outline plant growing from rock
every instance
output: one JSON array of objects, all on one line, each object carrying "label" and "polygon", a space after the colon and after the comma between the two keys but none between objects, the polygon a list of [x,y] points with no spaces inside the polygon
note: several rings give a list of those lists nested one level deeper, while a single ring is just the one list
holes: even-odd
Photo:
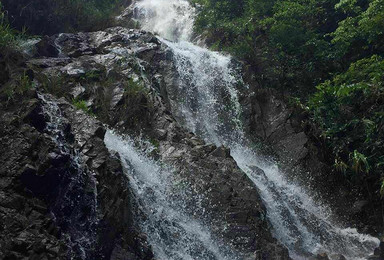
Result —
[{"label": "plant growing from rock", "polygon": [[93,113],[89,107],[88,106],[86,101],[84,100],[78,99],[76,98],[72,100],[72,102],[73,106],[79,110],[81,110],[90,115],[93,115]]}]

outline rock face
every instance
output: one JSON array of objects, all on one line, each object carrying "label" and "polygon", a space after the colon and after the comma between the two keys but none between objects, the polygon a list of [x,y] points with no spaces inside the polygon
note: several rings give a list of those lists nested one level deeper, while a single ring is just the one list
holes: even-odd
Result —
[{"label": "rock face", "polygon": [[[180,128],[176,121],[168,114],[167,107],[158,102],[152,122],[154,132],[150,135],[159,141],[159,155],[162,161],[166,162],[176,167],[179,174],[180,181],[183,181],[191,185],[195,195],[190,197],[202,197],[202,201],[197,202],[191,201],[192,205],[201,203],[207,215],[205,222],[210,223],[213,232],[219,237],[244,253],[244,259],[290,259],[287,250],[276,242],[271,235],[270,226],[266,219],[266,212],[257,190],[249,178],[237,166],[228,149],[207,144],[192,134]],[[198,207],[192,206],[192,210]]]},{"label": "rock face", "polygon": [[150,90],[145,86],[150,79],[142,77],[143,73],[152,73],[144,70],[149,68],[148,61],[140,59],[140,57],[157,51],[160,47],[158,40],[152,35],[144,32],[131,30],[120,27],[115,27],[102,32],[71,34],[60,34],[44,40],[40,44],[40,49],[49,48],[53,41],[60,53],[50,52],[51,57],[39,57],[28,61],[28,66],[34,71],[41,71],[36,76],[38,83],[48,91],[65,97],[69,100],[87,100],[87,105],[103,122],[139,131],[147,129],[150,123],[145,111],[150,110],[152,105],[148,99]]},{"label": "rock face", "polygon": [[[100,32],[56,35],[44,38],[37,44],[34,57],[27,61],[27,69],[32,72],[34,83],[42,94],[33,93],[23,101],[26,105],[20,106],[14,105],[3,107],[1,119],[1,161],[3,165],[1,176],[1,197],[0,212],[2,257],[10,259],[19,259],[30,256],[40,259],[64,259],[72,257],[86,259],[152,259],[151,249],[146,243],[144,236],[140,234],[134,219],[134,207],[127,177],[123,174],[119,161],[109,155],[103,142],[105,128],[100,122],[105,123],[123,133],[142,134],[158,147],[154,157],[175,167],[179,174],[179,178],[189,184],[196,193],[202,197],[202,206],[206,212],[204,221],[211,224],[214,235],[244,252],[243,259],[289,259],[288,251],[272,237],[264,206],[254,185],[238,167],[226,148],[207,144],[182,128],[170,113],[166,84],[176,84],[177,79],[171,53],[152,34],[141,31],[115,27]],[[198,202],[191,200],[191,209]]]},{"label": "rock face", "polygon": [[123,174],[119,161],[111,157],[103,142],[105,129],[97,120],[87,116],[84,112],[75,110],[71,105],[63,100],[58,100],[48,95],[41,95],[33,91],[29,96],[25,96],[21,106],[15,105],[1,108],[1,145],[0,161],[2,165],[0,177],[1,192],[0,213],[0,259],[152,259],[151,250],[139,236],[133,225],[128,178]]},{"label": "rock face", "polygon": [[309,123],[308,115],[300,109],[295,109],[292,105],[288,106],[281,95],[276,91],[259,88],[257,84],[251,82],[249,89],[242,93],[241,105],[244,111],[244,120],[247,134],[252,138],[268,146],[266,153],[273,156],[279,162],[279,166],[296,182],[301,182],[304,187],[311,191],[315,198],[331,206],[339,217],[340,221],[344,221],[350,225],[351,223],[365,233],[377,234],[380,229],[381,213],[375,212],[373,204],[368,202],[369,198],[359,197],[356,191],[349,190],[346,178],[332,167],[334,161],[330,160],[332,152],[326,146],[324,142]]},{"label": "rock face", "polygon": [[280,158],[290,161],[294,166],[300,163],[308,154],[308,149],[306,145],[308,142],[308,138],[304,132],[297,129],[295,129],[295,122],[292,117],[292,113],[283,102],[270,93],[263,93],[259,92],[250,97],[248,108],[248,114],[246,117],[248,120],[249,131],[253,136],[271,144],[272,148]]}]

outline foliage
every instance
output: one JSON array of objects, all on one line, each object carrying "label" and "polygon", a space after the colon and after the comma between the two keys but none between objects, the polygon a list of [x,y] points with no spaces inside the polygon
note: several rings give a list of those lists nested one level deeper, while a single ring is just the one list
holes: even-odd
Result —
[{"label": "foliage", "polygon": [[24,37],[24,32],[26,31],[22,28],[22,32],[18,32],[17,30],[13,29],[9,23],[8,18],[6,14],[3,10],[3,7],[1,1],[0,3],[0,53],[1,51],[3,55],[5,50],[10,48],[14,48],[18,45],[18,41]]},{"label": "foliage", "polygon": [[[16,36],[16,32],[15,31],[11,29],[4,12],[2,11],[0,13],[0,48],[3,48],[10,45],[11,43],[15,41]],[[2,10],[2,7],[1,2],[0,5],[0,10]]]},{"label": "foliage", "polygon": [[2,90],[6,97],[6,101],[7,103],[15,101],[16,98],[22,96],[34,87],[33,83],[27,74],[25,72],[22,74],[17,76],[15,80],[12,80],[6,84]]},{"label": "foliage", "polygon": [[100,80],[102,77],[103,73],[102,71],[94,70],[89,70],[91,71],[86,71],[84,75],[81,76],[81,79],[87,82],[90,82]]},{"label": "foliage", "polygon": [[[206,37],[208,43],[216,49],[227,51],[245,61],[261,87],[278,88],[289,95],[292,105],[308,111],[311,116],[312,122],[333,152],[335,169],[344,174],[357,186],[369,179],[372,185],[379,190],[380,176],[384,169],[384,98],[383,94],[384,60],[384,0],[240,0],[236,1],[226,0],[194,0],[199,6],[200,11],[196,21],[196,31]],[[384,183],[381,189],[384,192]]]},{"label": "foliage", "polygon": [[384,44],[384,0],[271,0],[241,0],[237,1],[223,0],[193,0],[202,5],[201,10],[196,22],[196,32],[203,33],[208,39],[209,43],[217,48],[230,52],[250,64],[264,86],[287,89],[292,93],[305,99],[307,95],[314,92],[316,85],[331,77],[334,72],[343,72],[351,63],[374,54],[383,53]]},{"label": "foliage", "polygon": [[65,75],[66,74],[47,75],[43,73],[37,73],[35,76],[36,80],[40,83],[40,88],[49,93],[53,94],[58,97],[62,97],[67,93],[66,88],[66,84],[68,84],[68,80]]},{"label": "foliage", "polygon": [[128,97],[133,98],[139,98],[144,95],[144,96],[148,96],[148,89],[145,87],[143,82],[139,80],[136,80],[132,78],[124,82],[124,85],[125,93]]},{"label": "foliage", "polygon": [[86,101],[85,100],[77,99],[73,99],[72,102],[73,106],[79,110],[81,110],[88,114],[92,115],[93,114],[89,107],[88,106]]},{"label": "foliage", "polygon": [[28,27],[28,32],[34,34],[52,34],[65,32],[98,30],[113,25],[115,14],[121,11],[122,8],[127,5],[130,1],[126,0],[43,0],[3,0],[4,7],[9,14],[12,25],[20,31],[23,27]]},{"label": "foliage", "polygon": [[232,5],[238,5],[242,7],[238,15],[234,17],[230,10],[216,7],[223,5],[226,1],[207,0],[203,1],[194,0],[204,5],[196,23],[197,32],[204,32],[208,39],[219,48],[230,52],[250,64],[264,86],[283,88],[289,88],[292,92],[307,93],[313,91],[314,85],[321,82],[326,76],[326,71],[331,69],[335,65],[332,61],[334,57],[331,42],[324,37],[337,26],[333,18],[329,19],[328,14],[336,2],[332,0],[287,0],[283,1],[253,0],[231,1]]},{"label": "foliage", "polygon": [[343,13],[347,16],[344,20],[340,21],[337,29],[331,34],[333,38],[332,41],[339,50],[341,55],[360,56],[366,52],[375,53],[382,53],[383,49],[382,42],[383,44],[384,20],[384,0],[374,0],[368,1],[368,7],[365,9],[362,8],[362,2],[354,0],[355,1],[342,1],[336,6],[336,10]]},{"label": "foliage", "polygon": [[342,164],[345,164],[345,173],[356,174],[373,174],[379,177],[383,169],[384,149],[384,66],[384,60],[381,56],[373,55],[372,57],[360,60],[352,64],[346,72],[335,76],[332,80],[327,81],[317,87],[318,91],[311,98],[309,102],[310,109],[313,113],[313,119],[320,126],[323,136],[328,142],[337,158],[338,163],[334,164],[339,170]]}]

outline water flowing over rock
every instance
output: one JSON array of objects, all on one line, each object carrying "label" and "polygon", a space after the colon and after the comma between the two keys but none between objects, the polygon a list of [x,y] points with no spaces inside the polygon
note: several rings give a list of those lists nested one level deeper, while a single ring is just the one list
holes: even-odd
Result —
[{"label": "water flowing over rock", "polygon": [[[244,176],[241,180],[237,179],[241,174],[229,157],[221,158],[209,154],[215,148],[211,146],[199,149],[199,154],[195,154],[194,159],[205,165],[198,167],[190,161],[184,168],[163,168],[134,147],[134,141],[129,139],[123,139],[110,132],[105,139],[107,146],[120,154],[123,164],[129,175],[141,209],[145,215],[141,225],[143,231],[148,235],[148,240],[154,248],[155,256],[159,259],[251,259],[264,256],[270,259],[287,259],[285,250],[277,246],[260,219],[265,213],[260,208],[258,194]],[[208,175],[207,168],[211,168],[218,164],[220,159],[222,165],[217,172],[213,171]],[[185,146],[182,156],[187,156],[189,148]],[[173,148],[173,153],[180,152],[180,148]]]},{"label": "water flowing over rock", "polygon": [[[295,258],[306,258],[314,254],[325,252],[331,257],[336,257],[341,254],[353,259],[358,259],[369,255],[378,244],[378,240],[367,235],[358,234],[356,230],[341,228],[333,222],[328,208],[319,205],[308,195],[305,189],[286,180],[283,173],[272,163],[267,161],[259,155],[246,135],[241,124],[241,107],[238,96],[237,89],[245,87],[240,75],[231,65],[230,58],[221,55],[196,46],[179,37],[178,42],[162,41],[173,51],[175,64],[179,75],[179,81],[177,85],[167,85],[167,91],[173,113],[187,128],[201,136],[205,141],[229,147],[232,155],[241,169],[245,172],[258,188],[267,208],[267,215],[273,226],[275,236],[290,249],[291,256]],[[152,5],[138,4],[138,8],[151,8],[148,13],[155,12],[159,10],[159,5]],[[306,142],[305,136],[293,135],[289,142]],[[297,161],[305,155],[305,151],[291,150]],[[275,118],[268,124],[278,124],[283,119]],[[173,1],[174,6],[178,6],[179,1]],[[266,132],[267,137],[275,134]],[[154,3],[150,0],[144,0],[143,2]],[[171,33],[174,28],[168,28]],[[142,23],[146,24],[145,18]],[[280,113],[283,118],[284,113]],[[279,145],[284,146],[284,142]]]},{"label": "water flowing over rock", "polygon": [[[257,127],[257,102],[247,111],[240,99],[240,92],[249,90],[241,77],[240,69],[232,58],[191,43],[195,10],[186,0],[141,0],[131,7],[134,17],[146,31],[116,27],[97,32],[69,34],[65,33],[43,38],[35,47],[25,66],[38,90],[34,90],[20,103],[1,107],[1,147],[0,160],[3,165],[0,177],[0,247],[0,258],[21,259],[28,257],[38,259],[131,259],[135,260],[166,259],[238,260],[271,259],[364,259],[373,252],[379,241],[371,236],[360,234],[355,230],[343,228],[332,221],[327,207],[318,205],[301,186],[286,180],[285,175],[276,165],[262,157],[247,133],[247,126]],[[279,114],[278,118],[272,118],[260,128],[264,138],[274,138],[287,117],[283,107],[278,101],[268,103],[268,108]],[[275,150],[305,142],[305,135],[289,130],[290,143],[276,142]],[[290,151],[298,161],[306,151],[300,147]],[[245,120],[248,111],[255,119],[250,123]]]},{"label": "water flowing over rock", "polygon": [[[276,259],[288,259],[288,251],[273,238],[265,214],[265,209],[256,189],[230,156],[228,149],[208,144],[182,128],[170,113],[166,89],[166,84],[176,84],[177,77],[171,53],[168,48],[150,33],[118,27],[100,32],[56,35],[42,40],[38,48],[51,48],[53,42],[58,52],[41,52],[54,57],[41,57],[38,53],[26,63],[34,73],[36,85],[45,92],[50,91],[65,98],[59,100],[42,93],[40,99],[46,98],[53,109],[66,132],[58,135],[84,163],[87,169],[95,169],[96,175],[90,174],[90,178],[96,180],[96,184],[89,188],[96,197],[94,210],[90,212],[90,216],[98,216],[90,231],[93,237],[88,249],[80,250],[82,259],[94,259],[93,255],[101,255],[108,259],[151,259],[151,250],[146,244],[146,236],[154,251],[155,257],[170,259],[184,259],[188,256],[192,259],[251,259],[257,258]],[[100,141],[105,131],[98,121],[82,111],[77,111],[63,99],[76,101],[80,100],[104,122],[124,133],[135,135],[142,133],[156,144],[156,149],[144,156],[139,150],[130,157],[120,150],[125,147],[123,142],[114,149],[121,154],[114,159],[105,154],[105,147]],[[144,193],[138,191],[134,172],[149,174],[155,179],[166,173],[150,156],[158,159],[174,170],[167,172],[176,179],[159,182],[164,186],[150,186],[152,182],[140,182],[139,189],[145,189]],[[32,120],[37,128],[44,132],[47,125],[43,117]],[[116,164],[116,159],[123,161],[125,174]],[[137,163],[136,157],[140,155],[144,163]],[[160,203],[165,203],[162,210],[156,210]],[[156,193],[159,200],[149,201]],[[59,188],[65,184],[58,181]],[[68,241],[62,241],[63,245],[68,245]],[[139,230],[147,234],[139,235]],[[71,208],[65,212],[73,212]],[[178,192],[168,193],[173,190]]]},{"label": "water flowing over rock", "polygon": [[164,38],[170,40],[190,40],[193,31],[195,11],[188,1],[173,1],[154,0],[150,1],[137,1],[133,8],[133,16],[140,21],[142,29],[161,35]]}]

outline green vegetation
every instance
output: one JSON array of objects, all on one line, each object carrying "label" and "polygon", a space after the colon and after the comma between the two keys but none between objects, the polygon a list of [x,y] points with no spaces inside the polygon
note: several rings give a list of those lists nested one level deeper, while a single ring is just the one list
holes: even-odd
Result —
[{"label": "green vegetation", "polygon": [[89,71],[86,71],[85,74],[80,77],[80,79],[88,83],[100,80],[103,78],[103,71],[93,70]]},{"label": "green vegetation", "polygon": [[81,110],[90,115],[93,115],[92,111],[90,109],[87,104],[85,100],[77,99],[73,99],[72,102],[73,106],[79,110]]},{"label": "green vegetation", "polygon": [[310,110],[313,114],[313,119],[321,129],[322,134],[333,151],[336,157],[335,164],[338,170],[346,174],[351,174],[354,180],[359,181],[367,174],[374,175],[378,180],[384,169],[384,75],[384,59],[377,55],[373,55],[372,57],[360,60],[352,64],[346,72],[338,75],[333,78],[317,86],[317,92],[311,96],[309,103]]},{"label": "green vegetation", "polygon": [[227,51],[245,61],[256,80],[263,87],[276,88],[288,95],[293,106],[308,110],[312,123],[333,152],[335,169],[345,175],[350,183],[356,186],[369,183],[375,191],[381,190],[384,195],[384,185],[379,184],[384,175],[384,59],[384,0],[219,0],[194,0],[199,6],[200,11],[196,23],[196,31],[206,36],[212,48]]},{"label": "green vegetation", "polygon": [[64,94],[68,94],[65,88],[66,84],[70,83],[69,79],[68,78],[67,79],[65,74],[60,74],[52,75],[48,76],[43,73],[37,73],[35,76],[36,80],[40,83],[40,88],[48,93],[50,93],[55,95],[58,97],[62,97],[66,95]]},{"label": "green vegetation", "polygon": [[[18,53],[19,41],[24,38],[24,34],[13,29],[9,23],[6,13],[3,9],[2,3],[0,1],[0,99],[4,100],[6,105],[15,101],[15,99],[32,89],[33,85],[31,79],[26,73],[24,69],[20,70],[21,69],[14,70],[14,67],[23,60],[22,56]],[[11,78],[11,71],[13,72]]]},{"label": "green vegetation", "polygon": [[31,0],[2,0],[3,4],[9,15],[11,17],[12,25],[20,31],[25,26],[30,34],[50,34],[66,32],[98,30],[110,26],[114,25],[114,16],[121,11],[123,7],[127,6],[130,0],[78,0],[43,0],[39,1]]},{"label": "green vegetation", "polygon": [[124,87],[126,95],[130,97],[141,97],[142,95],[147,96],[148,96],[148,89],[145,87],[143,82],[139,80],[135,80],[131,78],[131,79],[128,80],[124,82]]},{"label": "green vegetation", "polygon": [[25,72],[24,73],[18,76],[17,76],[15,80],[11,81],[7,84],[4,87],[1,91],[5,94],[6,104],[13,103],[16,99],[16,97],[19,97],[23,95],[33,88],[33,83]]},{"label": "green vegetation", "polygon": [[0,4],[0,48],[2,48],[6,47],[10,45],[14,42],[16,41],[16,31],[12,29],[11,28],[8,22],[7,18],[5,14],[2,10],[2,6],[0,2]]},{"label": "green vegetation", "polygon": [[3,5],[0,1],[0,51],[2,55],[5,55],[5,52],[12,48],[15,49],[18,45],[19,40],[23,39],[25,35],[25,30],[23,27],[20,32],[12,28],[8,20],[8,17],[3,9]]},{"label": "green vegetation", "polygon": [[225,50],[246,61],[257,75],[257,80],[267,87],[275,87],[288,90],[296,95],[306,98],[308,94],[314,91],[314,87],[330,77],[332,73],[342,72],[348,68],[351,63],[359,59],[383,53],[383,35],[384,13],[383,0],[318,0],[241,0],[237,1],[225,0],[194,0],[202,5],[196,24],[196,30],[200,33],[204,33],[214,48]]}]

